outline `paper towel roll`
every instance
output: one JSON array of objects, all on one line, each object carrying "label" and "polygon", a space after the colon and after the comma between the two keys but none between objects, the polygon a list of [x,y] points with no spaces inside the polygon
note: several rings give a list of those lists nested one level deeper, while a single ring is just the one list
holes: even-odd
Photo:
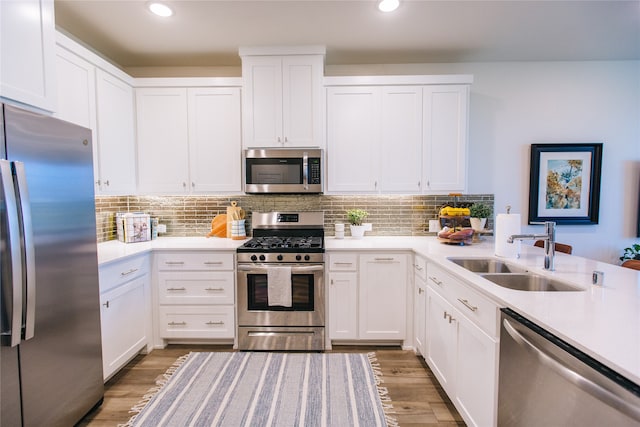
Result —
[{"label": "paper towel roll", "polygon": [[495,229],[495,255],[500,257],[515,258],[519,257],[520,251],[521,241],[514,241],[514,243],[507,243],[507,240],[510,235],[521,233],[521,219],[520,214],[499,214],[496,216]]}]

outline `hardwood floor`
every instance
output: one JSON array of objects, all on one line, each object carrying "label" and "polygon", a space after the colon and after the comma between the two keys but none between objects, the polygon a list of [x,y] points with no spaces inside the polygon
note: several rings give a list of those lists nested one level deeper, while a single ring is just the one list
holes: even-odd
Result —
[{"label": "hardwood floor", "polygon": [[[431,372],[422,359],[418,357],[411,351],[404,351],[398,348],[382,347],[358,347],[336,346],[334,352],[375,352],[382,371],[384,381],[383,385],[387,388],[392,401],[399,425],[403,427],[436,426],[448,427],[465,425],[461,418]],[[208,346],[172,345],[163,350],[155,350],[147,355],[139,355],[117,374],[105,384],[105,396],[103,404],[85,417],[77,426],[82,427],[113,427],[127,422],[132,415],[129,411],[155,384],[156,380],[174,363],[177,358],[191,351],[233,351],[230,347]]]}]

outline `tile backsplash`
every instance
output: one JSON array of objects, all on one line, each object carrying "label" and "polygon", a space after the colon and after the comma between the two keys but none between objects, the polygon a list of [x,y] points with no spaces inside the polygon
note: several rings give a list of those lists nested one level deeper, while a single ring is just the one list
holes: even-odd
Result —
[{"label": "tile backsplash", "polygon": [[[405,196],[389,195],[242,195],[233,196],[96,196],[97,242],[116,240],[115,212],[144,212],[159,218],[159,223],[166,225],[168,231],[160,236],[204,236],[210,231],[211,221],[216,215],[226,213],[226,209],[233,200],[247,212],[247,232],[250,236],[251,212],[290,211],[324,211],[325,233],[329,236],[334,234],[333,224],[337,222],[347,223],[346,210],[354,208],[366,209],[370,214],[366,221],[373,223],[373,230],[366,235],[389,235],[418,236],[434,234],[428,232],[428,220],[437,218],[440,207],[453,201],[448,195],[411,195]],[[458,200],[465,203],[481,201],[493,206],[494,202],[493,194],[462,195]],[[492,219],[490,218],[486,228],[492,228]]]}]

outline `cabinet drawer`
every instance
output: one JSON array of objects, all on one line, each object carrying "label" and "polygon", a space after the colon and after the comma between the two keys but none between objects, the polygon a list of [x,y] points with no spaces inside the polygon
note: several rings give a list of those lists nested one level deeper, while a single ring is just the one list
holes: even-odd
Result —
[{"label": "cabinet drawer", "polygon": [[497,338],[499,331],[498,308],[493,302],[459,281],[453,281],[450,285],[451,304],[458,309],[463,314],[492,337]]},{"label": "cabinet drawer", "polygon": [[169,253],[157,253],[156,260],[158,270],[234,270],[234,253],[208,252],[171,252]]},{"label": "cabinet drawer", "polygon": [[234,306],[161,306],[159,309],[159,332],[161,338],[234,338],[235,334]]},{"label": "cabinet drawer", "polygon": [[234,271],[227,272],[162,272],[158,273],[158,291],[160,304],[234,304]]},{"label": "cabinet drawer", "polygon": [[432,263],[429,263],[427,268],[426,281],[428,286],[431,286],[443,295],[448,295],[451,290],[451,283],[456,281],[456,279],[444,270],[438,266]]},{"label": "cabinet drawer", "polygon": [[133,279],[148,273],[149,269],[148,255],[143,255],[127,258],[118,262],[99,267],[99,283],[100,293],[103,293],[119,286]]},{"label": "cabinet drawer", "polygon": [[358,261],[358,255],[354,253],[348,253],[344,254],[329,254],[329,271],[357,271]]},{"label": "cabinet drawer", "polygon": [[414,256],[414,272],[415,276],[419,277],[424,280],[426,281],[427,279],[427,262],[425,258],[418,256]]}]

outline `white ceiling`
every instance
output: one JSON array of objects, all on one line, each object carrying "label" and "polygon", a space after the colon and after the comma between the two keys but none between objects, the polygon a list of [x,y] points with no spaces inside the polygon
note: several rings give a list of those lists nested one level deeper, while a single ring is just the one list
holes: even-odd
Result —
[{"label": "white ceiling", "polygon": [[238,46],[280,45],[326,45],[326,64],[367,64],[492,61],[617,60],[640,60],[640,0],[570,1],[544,0],[459,1],[403,0],[397,12],[387,14],[377,11],[375,0],[334,1],[328,0],[251,1],[239,0],[167,0],[176,13],[172,18],[158,18],[146,10],[146,0],[55,0],[56,25],[82,41],[123,67],[174,66],[236,66],[240,64]]}]

